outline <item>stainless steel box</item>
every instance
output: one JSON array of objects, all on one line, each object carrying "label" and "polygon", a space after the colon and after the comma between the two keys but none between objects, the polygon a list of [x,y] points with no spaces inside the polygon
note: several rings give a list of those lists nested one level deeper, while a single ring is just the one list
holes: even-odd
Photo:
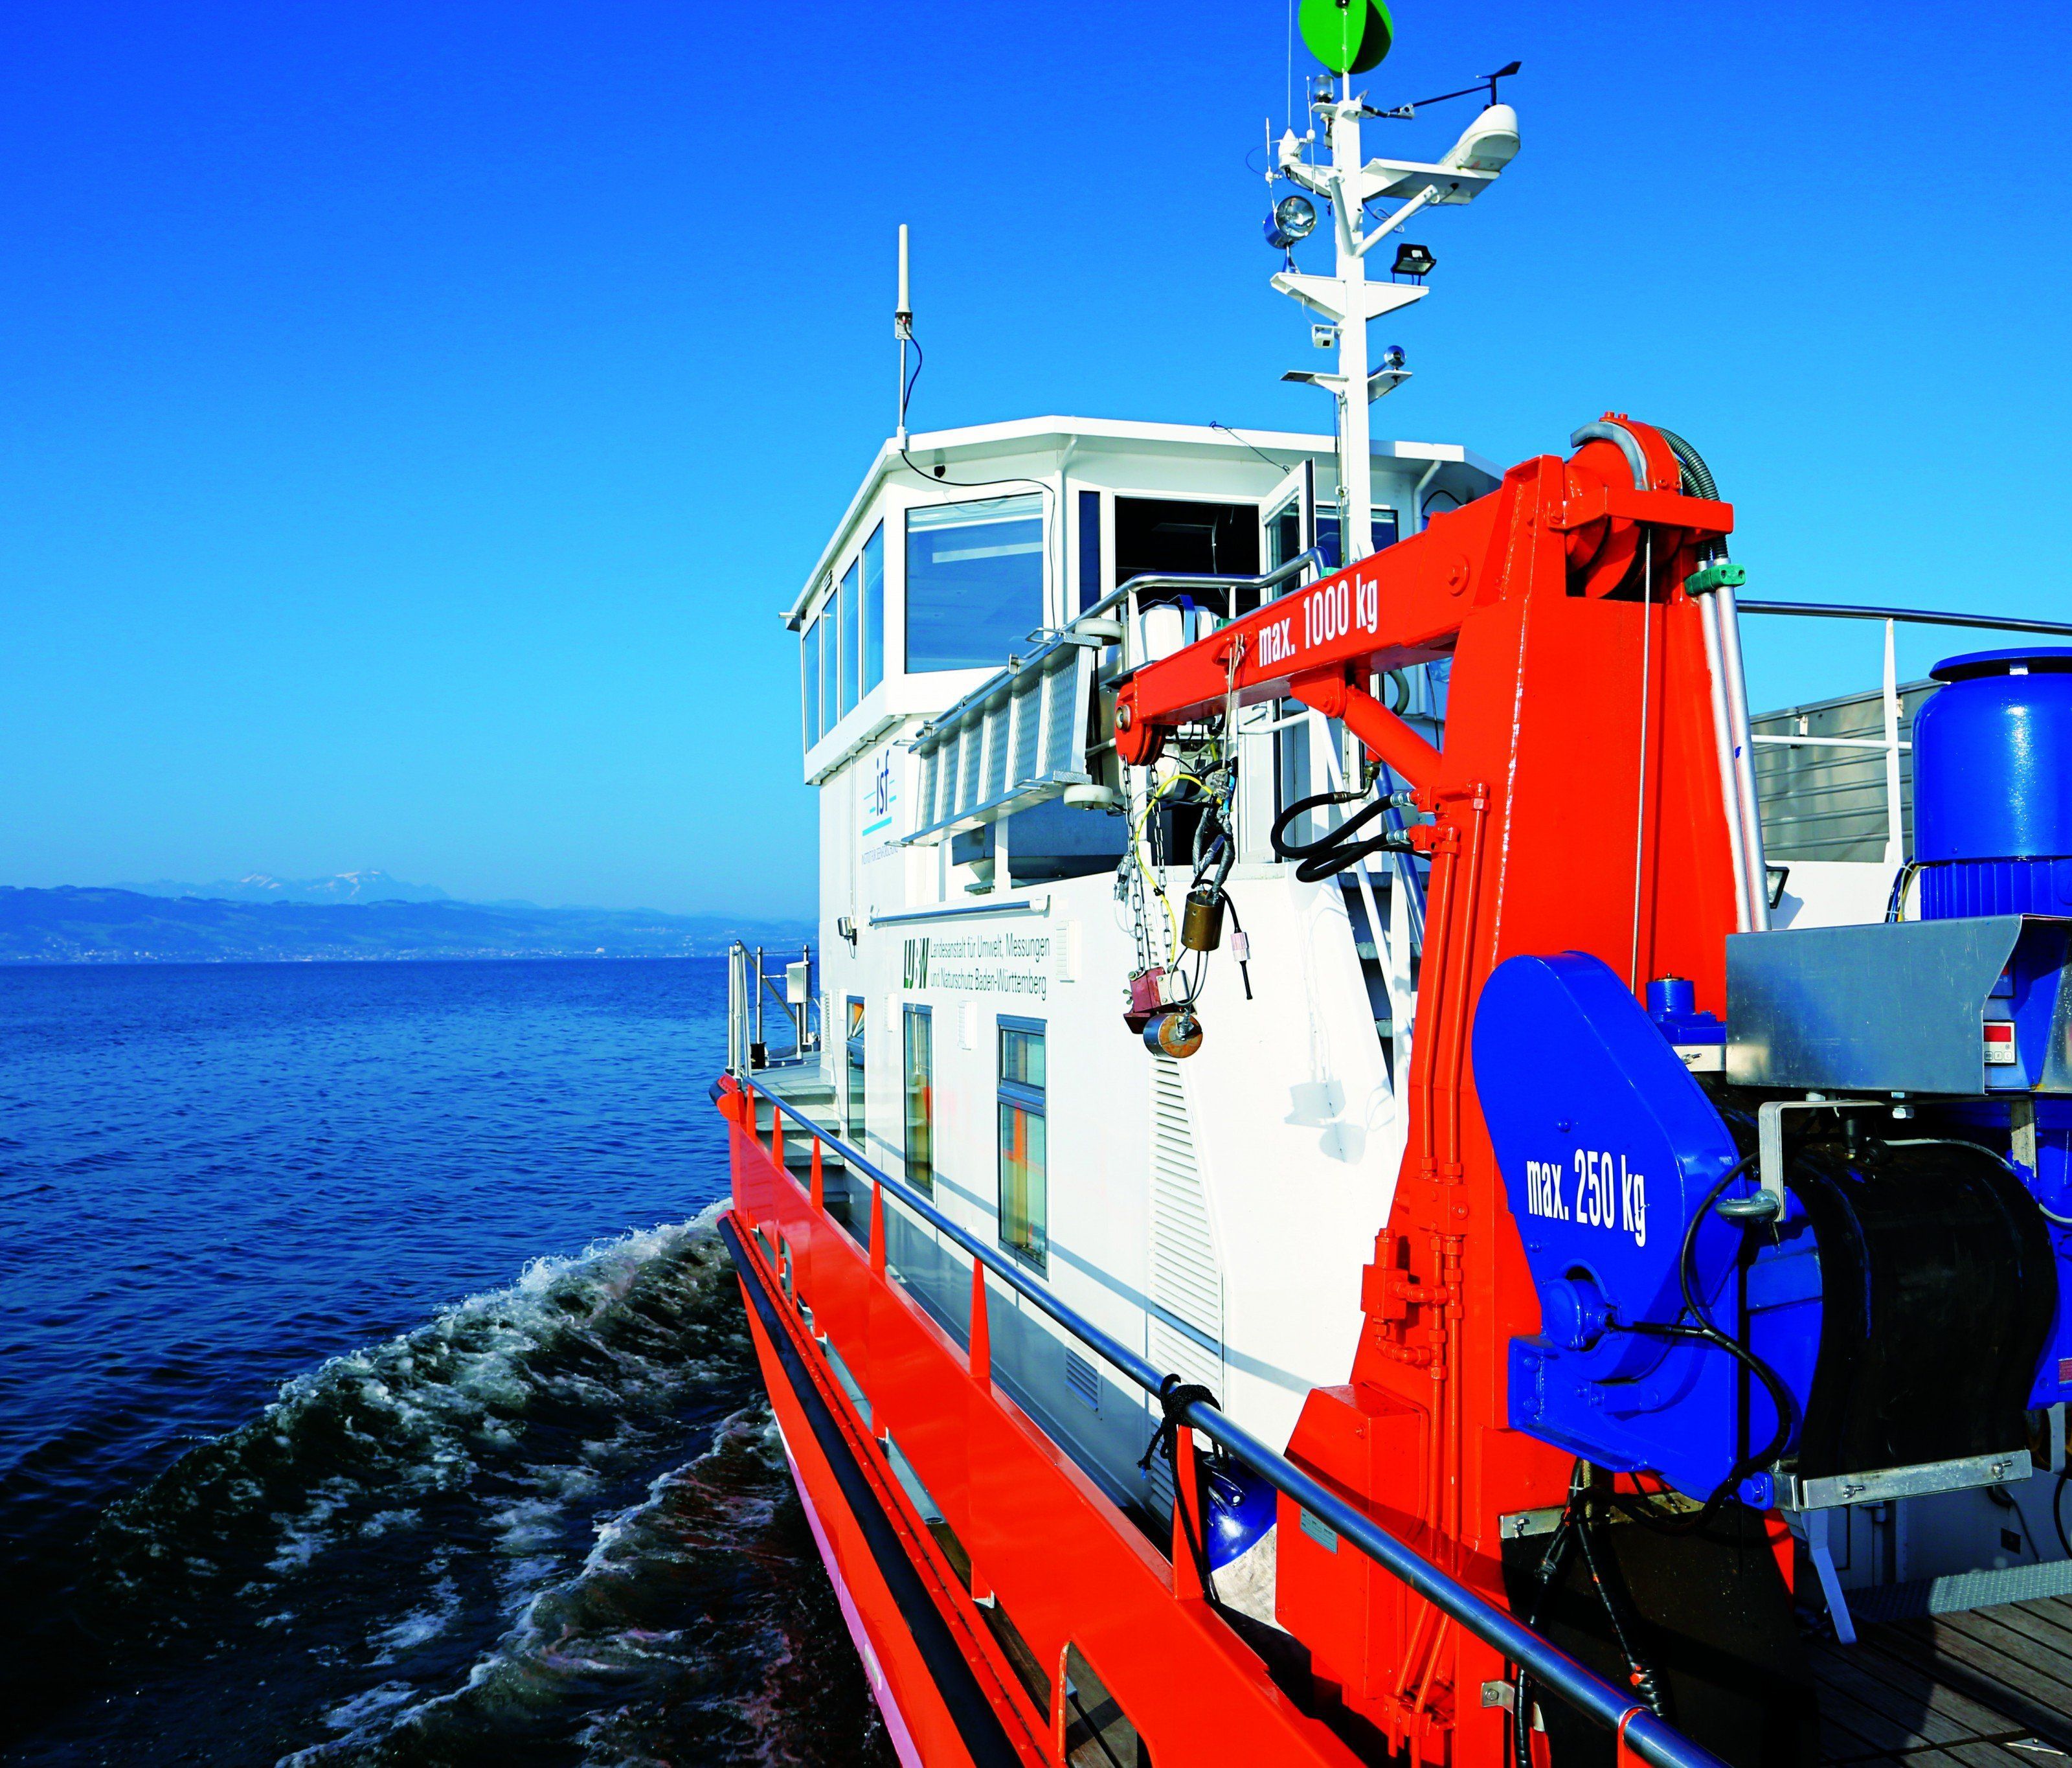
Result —
[{"label": "stainless steel box", "polygon": [[[1959,1095],[2010,1091],[2072,1094],[2072,982],[2066,968],[2072,921],[2021,915],[1768,931],[1731,935],[1728,940],[1727,1078],[1740,1084],[1789,1089]],[[2017,1062],[1988,1065],[1984,1026],[1990,1016],[2014,1020]],[[1995,985],[2012,971],[2015,993],[1994,1003]]]}]

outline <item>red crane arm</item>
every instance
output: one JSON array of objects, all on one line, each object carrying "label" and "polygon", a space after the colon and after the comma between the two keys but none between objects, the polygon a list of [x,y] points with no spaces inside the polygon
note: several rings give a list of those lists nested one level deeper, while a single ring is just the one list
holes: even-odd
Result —
[{"label": "red crane arm", "polygon": [[[1140,668],[1118,689],[1114,725],[1124,759],[1140,766],[1156,759],[1168,732],[1226,705],[1292,697],[1347,722],[1371,750],[1417,787],[1437,782],[1438,753],[1361,685],[1367,675],[1447,656],[1478,611],[1515,597],[1527,585],[1530,561],[1495,544],[1524,512],[1528,527],[1561,537],[1573,593],[1605,596],[1618,590],[1634,568],[1642,530],[1653,530],[1663,565],[1696,539],[1731,532],[1732,506],[1633,482],[1630,462],[1614,444],[1593,440],[1568,462],[1543,456],[1513,468],[1498,490],[1463,508],[1434,517],[1423,532],[1298,593],[1266,605],[1197,644]],[[1646,426],[1624,425],[1648,450],[1651,480],[1679,481],[1673,454]]]},{"label": "red crane arm", "polygon": [[[1692,979],[1701,1007],[1725,1011],[1725,935],[1737,927],[1737,884],[1703,613],[1684,586],[1733,516],[1727,504],[1682,495],[1676,454],[1655,429],[1612,415],[1567,460],[1544,456],[1518,465],[1490,495],[1432,520],[1421,532],[1134,672],[1118,689],[1114,722],[1119,751],[1133,764],[1153,763],[1174,730],[1229,705],[1290,696],[1343,721],[1413,786],[1432,820],[1412,832],[1432,863],[1412,1061],[1397,1089],[1408,1109],[1406,1155],[1358,1302],[1366,1316],[1348,1384],[1310,1394],[1288,1451],[1435,1560],[1503,1602],[1500,1518],[1562,1502],[1571,1460],[1509,1425],[1508,1342],[1540,1329],[1538,1301],[1466,1060],[1474,1004],[1486,975],[1512,953],[1589,951],[1641,991],[1665,973]],[[1504,1715],[1482,1698],[1503,1674],[1496,1656],[1349,1556],[1316,1546],[1283,1511],[1276,1597],[1281,1619],[1315,1648],[1317,1668],[1396,1747],[1426,1764],[1505,1760]],[[1442,750],[1436,750],[1367,690],[1373,672],[1450,656]]]}]

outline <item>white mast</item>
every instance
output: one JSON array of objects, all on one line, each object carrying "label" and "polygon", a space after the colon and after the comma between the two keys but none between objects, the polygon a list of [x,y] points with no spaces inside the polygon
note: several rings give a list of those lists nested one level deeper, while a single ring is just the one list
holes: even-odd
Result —
[{"label": "white mast", "polygon": [[[1495,103],[1485,109],[1441,162],[1435,164],[1380,159],[1362,162],[1361,119],[1381,114],[1352,93],[1348,74],[1334,98],[1327,88],[1312,105],[1326,121],[1330,151],[1329,167],[1306,164],[1292,128],[1279,144],[1279,169],[1290,181],[1330,203],[1334,216],[1335,274],[1327,278],[1286,269],[1272,276],[1272,286],[1318,313],[1335,328],[1339,356],[1335,374],[1294,371],[1283,377],[1325,387],[1338,399],[1341,434],[1342,563],[1350,564],[1372,551],[1370,404],[1408,377],[1393,367],[1371,373],[1366,327],[1370,320],[1417,301],[1429,291],[1422,282],[1368,282],[1365,255],[1428,204],[1464,205],[1491,183],[1518,150],[1517,118],[1511,106]],[[1381,196],[1408,199],[1371,228],[1366,227],[1366,204]]]}]

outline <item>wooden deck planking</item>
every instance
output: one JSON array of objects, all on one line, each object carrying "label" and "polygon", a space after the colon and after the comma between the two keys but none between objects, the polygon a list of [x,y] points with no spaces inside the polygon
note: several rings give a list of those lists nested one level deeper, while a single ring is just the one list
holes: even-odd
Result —
[{"label": "wooden deck planking", "polygon": [[1855,1647],[1817,1643],[1810,1651],[1822,1704],[1821,1759],[1851,1768],[2072,1768],[2072,1601],[2056,1599],[1868,1626]]},{"label": "wooden deck planking", "polygon": [[2019,1722],[1885,1655],[1868,1642],[1852,1650],[1823,1643],[1814,1652],[1815,1672],[1823,1690],[1836,1690],[1904,1725],[1923,1744],[1946,1744],[2021,1734],[2025,1728]]}]

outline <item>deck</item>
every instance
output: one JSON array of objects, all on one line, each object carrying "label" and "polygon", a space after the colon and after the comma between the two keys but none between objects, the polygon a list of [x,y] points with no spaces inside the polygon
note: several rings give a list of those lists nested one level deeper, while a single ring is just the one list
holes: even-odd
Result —
[{"label": "deck", "polygon": [[2058,1597],[1865,1626],[1853,1648],[1823,1642],[1814,1647],[1815,1671],[1821,1691],[1823,1762],[1858,1768],[2046,1768],[2072,1760],[2072,1598]]}]

